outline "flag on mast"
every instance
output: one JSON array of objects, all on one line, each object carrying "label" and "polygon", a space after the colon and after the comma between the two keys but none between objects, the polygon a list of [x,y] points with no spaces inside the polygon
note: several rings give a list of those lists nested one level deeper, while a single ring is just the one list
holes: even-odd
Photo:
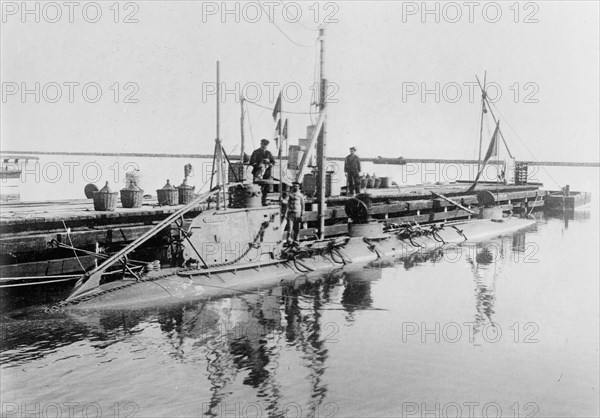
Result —
[{"label": "flag on mast", "polygon": [[282,137],[286,139],[288,138],[288,121],[286,117],[284,124],[282,132]]},{"label": "flag on mast", "polygon": [[468,188],[467,193],[474,190],[485,167],[489,160],[492,156],[497,155],[497,139],[499,132],[499,125],[500,121],[498,119],[496,127],[491,140],[480,169],[475,179],[473,184]]},{"label": "flag on mast", "polygon": [[277,116],[281,111],[281,92],[280,92],[277,99],[275,106],[272,113],[273,119],[274,121],[277,120]]},{"label": "flag on mast", "polygon": [[281,120],[278,120],[274,131],[273,137],[276,143],[277,144],[278,144],[279,136],[281,129]]}]

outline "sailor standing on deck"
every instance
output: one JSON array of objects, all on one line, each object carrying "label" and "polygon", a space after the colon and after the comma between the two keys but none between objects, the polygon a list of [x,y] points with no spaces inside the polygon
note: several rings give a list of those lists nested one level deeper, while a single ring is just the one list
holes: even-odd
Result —
[{"label": "sailor standing on deck", "polygon": [[287,213],[286,217],[288,230],[287,241],[289,243],[297,241],[301,222],[304,211],[305,202],[303,194],[299,190],[299,183],[295,181],[292,185],[292,189],[287,199]]},{"label": "sailor standing on deck", "polygon": [[360,173],[361,169],[360,162],[360,158],[355,154],[356,150],[355,146],[350,148],[350,153],[345,159],[344,167],[344,171],[347,177],[347,196],[354,196],[355,192],[358,194],[360,193]]},{"label": "sailor standing on deck", "polygon": [[[271,168],[275,162],[274,158],[270,151],[266,149],[270,141],[266,139],[262,139],[260,148],[254,150],[250,158],[249,164],[253,166],[252,175],[255,183],[261,180],[269,180],[271,177]],[[262,194],[262,204],[266,206],[267,195],[269,188],[269,184],[263,184],[261,188]]]}]

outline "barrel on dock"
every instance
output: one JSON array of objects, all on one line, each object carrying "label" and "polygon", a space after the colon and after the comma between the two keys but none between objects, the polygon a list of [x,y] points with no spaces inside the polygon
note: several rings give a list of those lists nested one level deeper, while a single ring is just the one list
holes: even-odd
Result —
[{"label": "barrel on dock", "polygon": [[195,186],[189,186],[187,183],[187,176],[179,186],[177,186],[178,194],[178,200],[179,204],[188,204],[194,199],[195,195]]},{"label": "barrel on dock", "polygon": [[391,186],[391,178],[389,177],[381,177],[380,189],[381,188],[390,188]]},{"label": "barrel on dock", "polygon": [[107,181],[105,185],[101,190],[93,192],[93,196],[94,208],[97,211],[114,211],[116,207],[118,192],[112,192]]},{"label": "barrel on dock", "polygon": [[379,188],[381,183],[381,179],[379,178],[374,174],[372,178],[373,180],[373,188]]},{"label": "barrel on dock", "polygon": [[142,206],[143,198],[143,190],[138,187],[136,183],[132,182],[129,182],[128,186],[120,191],[121,201],[123,208],[139,208]]},{"label": "barrel on dock", "polygon": [[170,180],[166,180],[168,181],[162,189],[157,189],[157,196],[158,204],[162,206],[170,206],[178,204],[178,190],[171,185]]},{"label": "barrel on dock", "polygon": [[360,188],[363,189],[367,188],[367,178],[365,176],[361,176],[360,179]]}]

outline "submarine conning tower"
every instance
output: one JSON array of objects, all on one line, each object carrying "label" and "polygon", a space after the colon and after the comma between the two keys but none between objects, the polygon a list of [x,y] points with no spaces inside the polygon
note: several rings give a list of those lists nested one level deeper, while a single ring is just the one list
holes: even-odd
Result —
[{"label": "submarine conning tower", "polygon": [[262,191],[260,185],[251,183],[245,183],[230,187],[230,202],[229,204],[231,208],[249,208],[262,207]]},{"label": "submarine conning tower", "polygon": [[347,200],[345,204],[345,209],[346,213],[351,220],[351,222],[348,226],[349,234],[352,237],[377,237],[384,234],[383,223],[373,219],[370,215],[370,211],[372,204],[372,200],[370,194],[362,193],[353,198]]},{"label": "submarine conning tower", "polygon": [[497,206],[495,196],[488,190],[483,190],[478,192],[476,196],[479,204],[480,209],[479,218],[481,219],[502,220],[503,216],[503,211],[501,207]]},{"label": "submarine conning tower", "polygon": [[220,209],[206,209],[192,220],[185,234],[186,238],[182,243],[183,259],[185,264],[196,264],[206,268],[239,264],[258,263],[272,260],[276,258],[279,246],[282,241],[280,205],[263,206],[261,202],[262,195],[260,185],[243,183],[229,188],[229,207]]}]

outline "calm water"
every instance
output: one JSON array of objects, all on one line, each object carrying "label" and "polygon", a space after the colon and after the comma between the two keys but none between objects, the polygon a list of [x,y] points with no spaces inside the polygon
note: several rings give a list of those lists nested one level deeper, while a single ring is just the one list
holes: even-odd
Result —
[{"label": "calm water", "polygon": [[295,284],[250,294],[168,308],[122,313],[75,313],[43,314],[35,309],[4,312],[2,327],[1,387],[2,409],[6,416],[19,416],[25,410],[32,416],[201,416],[229,417],[260,416],[426,416],[552,416],[598,416],[599,352],[598,218],[595,204],[590,211],[577,212],[569,222],[556,218],[541,219],[536,226],[522,232],[483,243],[367,267],[359,273],[338,272],[311,282],[299,277]]},{"label": "calm water", "polygon": [[[510,417],[599,416],[599,245],[598,200],[596,195],[590,209],[575,213],[574,219],[543,218],[531,229],[486,242],[371,266],[358,273],[338,272],[309,282],[300,276],[293,286],[278,287],[246,295],[167,308],[123,313],[40,313],[40,306],[16,309],[4,296],[1,328],[0,389],[2,412],[7,416],[102,416],[106,417],[193,416],[235,417],[278,416],[354,417],[359,416],[505,416]],[[579,169],[551,174],[578,190],[598,190],[598,169]],[[55,183],[70,197],[78,197],[81,183]],[[161,172],[145,176],[154,183],[179,176]],[[170,173],[176,173],[183,160],[170,161]],[[22,195],[35,191],[22,185]],[[552,189],[551,179],[541,178]]]}]

